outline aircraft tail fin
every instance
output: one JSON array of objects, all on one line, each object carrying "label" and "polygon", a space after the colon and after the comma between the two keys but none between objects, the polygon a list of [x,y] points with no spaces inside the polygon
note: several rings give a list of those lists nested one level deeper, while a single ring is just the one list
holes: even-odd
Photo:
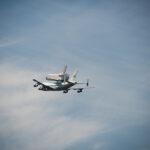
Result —
[{"label": "aircraft tail fin", "polygon": [[76,70],[73,74],[69,81],[72,82],[76,82],[76,77],[78,73],[78,70]]},{"label": "aircraft tail fin", "polygon": [[65,66],[61,73],[59,74],[65,74],[65,73],[67,69],[67,65],[65,65]]}]

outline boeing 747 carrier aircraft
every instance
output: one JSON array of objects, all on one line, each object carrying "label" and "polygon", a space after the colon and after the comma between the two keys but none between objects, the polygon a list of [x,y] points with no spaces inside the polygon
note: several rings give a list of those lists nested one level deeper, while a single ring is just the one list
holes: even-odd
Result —
[{"label": "boeing 747 carrier aircraft", "polygon": [[[68,77],[68,78],[64,77],[66,78],[59,78],[59,76],[60,75],[65,75],[66,69],[67,69],[65,65],[64,71],[62,73],[58,74],[57,74],[56,73],[54,78],[54,76],[51,76],[50,78],[50,75],[48,80],[52,80],[56,81],[54,83],[50,82],[43,82],[43,83],[38,81],[35,79],[32,80],[37,83],[33,86],[35,87],[39,87],[38,86],[40,87],[37,89],[44,91],[63,91],[63,93],[68,93],[69,90],[75,90],[79,93],[83,91],[83,89],[87,88],[91,88],[93,87],[89,87],[89,81],[88,79],[86,83],[79,83],[76,81],[76,77],[78,73],[78,71],[75,71],[70,79],[69,80],[69,75],[67,73]],[[78,84],[86,84],[86,87],[85,87],[71,88],[75,85]],[[57,80],[56,78],[55,77],[57,76],[58,76]],[[47,77],[46,78],[47,80]]]}]

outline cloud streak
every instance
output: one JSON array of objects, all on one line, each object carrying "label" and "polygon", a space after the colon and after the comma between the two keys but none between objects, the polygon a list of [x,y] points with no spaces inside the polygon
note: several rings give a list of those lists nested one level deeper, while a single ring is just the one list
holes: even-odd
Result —
[{"label": "cloud streak", "polygon": [[[38,72],[33,72],[29,70],[23,70],[12,65],[6,64],[2,64],[4,65],[0,65],[2,76],[0,80],[1,84],[0,88],[2,92],[1,91],[1,97],[0,106],[1,110],[0,117],[0,129],[1,139],[11,141],[6,145],[4,145],[0,148],[5,149],[21,149],[19,148],[26,149],[55,149],[55,150],[59,149],[63,149],[77,142],[81,141],[90,137],[97,133],[95,131],[103,129],[103,126],[99,127],[95,122],[84,120],[74,119],[68,116],[66,116],[62,113],[66,108],[64,104],[59,112],[58,105],[53,102],[56,101],[62,101],[65,103],[69,103],[63,99],[59,93],[57,95],[51,92],[47,93],[38,91],[33,89],[31,79],[33,75]],[[23,144],[19,147],[20,142]],[[16,142],[11,142],[13,139]],[[3,91],[8,91],[4,93]]]},{"label": "cloud streak", "polygon": [[[122,2],[117,0],[113,1],[60,1],[44,1],[39,0],[35,3],[34,1],[14,2],[5,1],[4,5],[0,5],[1,11],[3,21],[0,22],[1,30],[1,45],[0,84],[0,92],[1,96],[0,107],[0,146],[4,149],[55,149],[73,149],[101,149],[105,150],[114,149],[149,149],[149,127],[150,121],[149,100],[150,96],[149,87],[150,83],[149,78],[150,73],[149,68],[150,61],[149,60],[150,53],[149,52],[149,28],[150,24],[149,15],[149,2],[145,1],[139,2],[135,0]],[[33,83],[31,79],[36,78],[42,82],[46,74],[58,72],[67,64],[68,66],[68,72],[72,73],[75,68],[79,70],[78,81],[85,81],[88,77],[90,80],[90,85],[97,87],[94,89],[86,90],[79,94],[69,91],[68,95],[63,95],[62,92],[42,92],[32,87]],[[20,41],[12,37],[26,37],[24,41]]]},{"label": "cloud streak", "polygon": [[16,40],[12,39],[14,40],[6,40],[8,41],[4,40],[6,41],[0,41],[0,48],[9,47],[23,42],[25,40],[22,38]]}]

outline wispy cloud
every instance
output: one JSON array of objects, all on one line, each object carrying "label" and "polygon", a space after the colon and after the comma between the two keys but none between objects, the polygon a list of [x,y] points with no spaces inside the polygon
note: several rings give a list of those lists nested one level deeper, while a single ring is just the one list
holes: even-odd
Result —
[{"label": "wispy cloud", "polygon": [[5,47],[7,47],[18,44],[18,43],[22,43],[24,40],[24,38],[20,38],[18,39],[13,39],[9,40],[11,39],[7,40],[1,40],[0,43],[0,48]]},{"label": "wispy cloud", "polygon": [[[2,16],[1,27],[1,37],[12,34],[7,38],[3,38],[0,43],[0,47],[3,51],[1,55],[0,76],[0,92],[1,96],[0,105],[0,141],[6,149],[30,149],[91,149],[128,149],[135,149],[139,146],[146,149],[150,147],[148,142],[149,120],[150,116],[149,109],[149,84],[150,86],[149,77],[150,73],[149,68],[150,61],[149,60],[149,28],[150,24],[149,15],[149,3],[146,1],[139,2],[135,0],[131,2],[129,1],[80,1],[48,1],[44,2],[40,0],[35,1],[13,2],[9,6],[7,1],[2,5],[1,14],[7,14]],[[63,96],[61,92],[42,92],[32,87],[33,83],[31,79],[36,78],[42,81],[47,73],[52,73],[59,72],[67,63],[68,67],[68,72],[72,73],[75,68],[79,70],[78,81],[85,81],[88,77],[90,80],[90,85],[97,88],[88,90],[78,95],[73,91]],[[16,37],[27,37],[25,41],[21,38]],[[118,141],[122,145],[118,148]]]},{"label": "wispy cloud", "polygon": [[42,92],[37,90],[32,87],[33,84],[31,80],[34,75],[39,73],[29,70],[25,70],[9,64],[1,64],[0,67],[2,77],[0,81],[2,83],[0,87],[1,91],[1,97],[0,106],[1,110],[0,117],[0,129],[1,139],[8,141],[15,139],[15,142],[11,142],[3,147],[1,146],[2,149],[15,149],[19,142],[20,141],[23,145],[19,148],[26,149],[53,149],[57,150],[63,149],[77,142],[81,141],[90,137],[97,133],[95,131],[103,129],[103,126],[99,126],[94,122],[85,120],[75,119],[70,117],[63,114],[65,111],[67,105],[62,105],[59,112],[59,104],[54,102],[55,101],[61,102],[68,103],[68,99],[67,101],[62,97],[60,93],[54,94],[56,93],[48,92],[50,93]]}]

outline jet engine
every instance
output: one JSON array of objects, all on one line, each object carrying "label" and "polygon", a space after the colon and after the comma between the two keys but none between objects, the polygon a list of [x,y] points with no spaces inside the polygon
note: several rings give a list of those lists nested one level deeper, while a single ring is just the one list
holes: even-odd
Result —
[{"label": "jet engine", "polygon": [[80,93],[84,90],[82,89],[77,90],[78,93]]}]

